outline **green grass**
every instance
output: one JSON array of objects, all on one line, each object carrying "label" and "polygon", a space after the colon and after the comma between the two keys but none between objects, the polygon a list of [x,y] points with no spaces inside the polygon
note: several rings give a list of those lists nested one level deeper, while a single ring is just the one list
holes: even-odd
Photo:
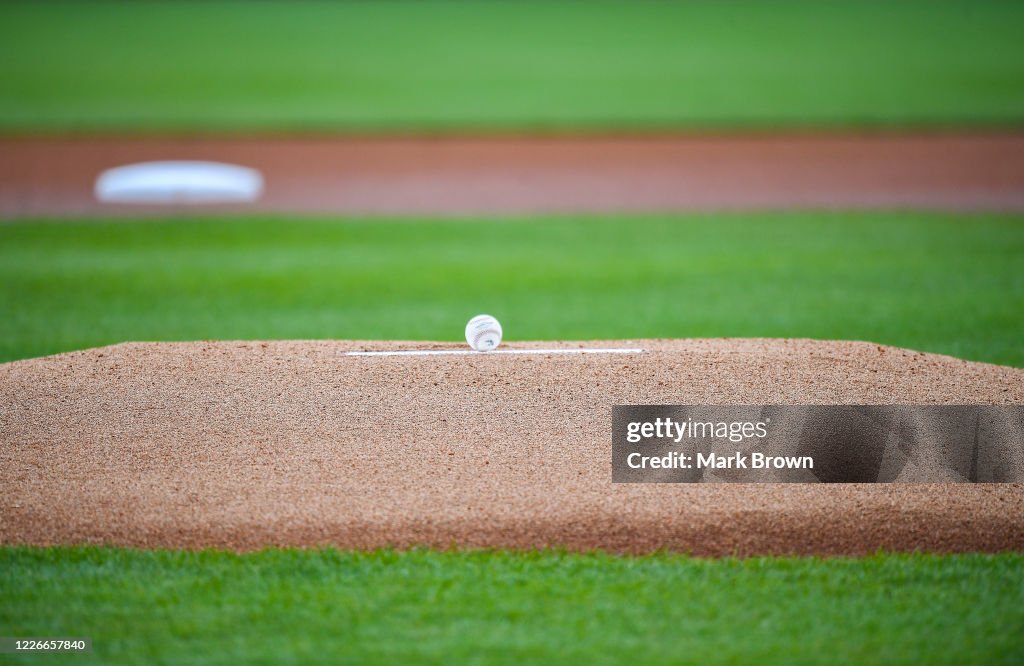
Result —
[{"label": "green grass", "polygon": [[[766,664],[1019,664],[1024,658],[1024,555],[882,556],[851,560],[788,559],[700,560],[679,556],[615,557],[600,554],[387,552],[359,553],[277,550],[241,555],[218,552],[147,552],[91,548],[33,549],[0,549],[0,633],[9,636],[84,636],[93,638],[94,654],[62,658],[65,663],[375,663]],[[49,663],[47,658],[33,654],[24,663]]]},{"label": "green grass", "polygon": [[[154,339],[341,337],[459,339],[468,316],[486,310],[502,318],[509,339],[753,335],[860,338],[1024,367],[1019,331],[1024,330],[1024,217],[903,213],[803,213],[522,219],[501,221],[411,220],[205,220],[0,223],[0,360],[127,340]],[[640,558],[554,553],[351,552],[272,550],[246,555],[88,548],[0,548],[0,636],[89,636],[95,644],[93,655],[3,656],[12,663],[505,663],[1014,664],[1024,660],[1024,555],[885,556],[848,560],[787,559],[701,560],[667,554]]]},{"label": "green grass", "polygon": [[507,340],[666,337],[804,337],[864,340],[1024,367],[1024,269],[1024,217],[906,213],[801,213],[523,219],[514,221],[318,220],[224,220],[25,223],[0,224],[0,361],[125,341],[154,340],[331,338],[460,340],[465,320],[480,312],[491,312],[503,322]]},{"label": "green grass", "polygon": [[0,4],[0,130],[297,130],[636,129],[781,126],[1020,125],[1024,117],[1024,3],[955,1],[781,2],[378,2],[6,3]]}]

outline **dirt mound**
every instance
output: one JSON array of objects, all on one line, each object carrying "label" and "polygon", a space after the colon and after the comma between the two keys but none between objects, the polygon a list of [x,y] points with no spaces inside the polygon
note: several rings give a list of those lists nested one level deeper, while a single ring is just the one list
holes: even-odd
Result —
[{"label": "dirt mound", "polygon": [[1024,371],[863,343],[792,340],[651,340],[608,343],[520,343],[510,348],[641,347],[643,354],[410,356],[343,356],[349,350],[460,348],[456,345],[424,343],[296,342],[134,343],[0,365],[0,542],[37,544],[98,543],[139,546],[256,548],[269,545],[410,546],[603,548],[621,553],[665,548],[701,554],[864,554],[880,549],[950,552],[1024,549],[1024,484],[878,484],[872,485],[766,484],[611,484],[610,406],[619,404],[1024,404]]}]

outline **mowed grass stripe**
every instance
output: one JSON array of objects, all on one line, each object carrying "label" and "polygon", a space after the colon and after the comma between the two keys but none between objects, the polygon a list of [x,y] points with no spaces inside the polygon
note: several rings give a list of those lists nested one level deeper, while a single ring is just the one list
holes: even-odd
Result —
[{"label": "mowed grass stripe", "polygon": [[0,225],[0,360],[5,361],[125,341],[227,339],[304,339],[313,338],[462,340],[465,321],[483,311],[501,320],[507,340],[720,337],[802,337],[863,340],[1024,367],[1020,333],[1024,328],[1024,217],[909,213],[802,213],[525,219],[490,223],[473,220],[315,220],[267,219],[17,223]]},{"label": "mowed grass stripe", "polygon": [[74,657],[75,663],[481,663],[611,663],[908,664],[1019,663],[1024,657],[1024,555],[881,556],[852,560],[787,559],[701,560],[668,554],[628,559],[599,554],[411,551],[405,553],[272,550],[242,555],[219,552],[146,552],[97,548],[7,548],[0,549],[0,627],[7,636],[91,636],[95,652]]},{"label": "mowed grass stripe", "polygon": [[240,4],[224,0],[189,3],[48,2],[0,4],[0,130],[40,130],[359,131],[664,129],[738,127],[1020,125],[1024,119],[1024,40],[1019,39],[1024,5],[1012,1],[971,2],[967,0],[826,3],[809,0],[771,2],[558,2],[471,3],[454,1],[334,3],[281,1]]}]

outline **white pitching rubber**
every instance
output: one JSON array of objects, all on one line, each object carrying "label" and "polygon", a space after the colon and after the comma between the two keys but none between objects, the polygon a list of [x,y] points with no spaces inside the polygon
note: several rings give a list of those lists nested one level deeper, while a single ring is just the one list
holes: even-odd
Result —
[{"label": "white pitching rubber", "polygon": [[[545,355],[554,354],[634,354],[645,353],[646,349],[638,348],[582,348],[578,349],[511,349],[489,352],[488,355],[526,355],[541,354]],[[392,351],[361,351],[343,352],[343,356],[428,356],[451,355],[479,355],[478,352],[466,350],[394,350]]]}]

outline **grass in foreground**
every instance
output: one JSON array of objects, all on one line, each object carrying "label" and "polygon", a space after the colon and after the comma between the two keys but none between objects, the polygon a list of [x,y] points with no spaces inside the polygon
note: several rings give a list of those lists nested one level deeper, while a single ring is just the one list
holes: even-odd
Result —
[{"label": "grass in foreground", "polygon": [[147,340],[349,338],[462,340],[464,323],[474,314],[487,311],[503,321],[507,340],[678,337],[804,337],[864,340],[1024,367],[1020,333],[1024,328],[1024,217],[892,213],[650,216],[644,217],[545,218],[504,222],[385,220],[340,221],[224,220],[29,223],[0,224],[0,362],[117,342]]},{"label": "grass in foreground", "polygon": [[[7,636],[87,636],[93,638],[94,654],[74,656],[73,662],[154,663],[608,663],[909,664],[1020,663],[1024,656],[1024,555],[882,556],[852,560],[783,559],[701,560],[665,555],[638,558],[550,553],[345,552],[273,550],[244,555],[215,552],[146,552],[93,548],[0,548],[0,633]],[[33,654],[32,664],[48,660]]]},{"label": "grass in foreground", "polygon": [[1024,5],[1018,2],[918,1],[819,2],[815,0],[772,2],[422,2],[298,3],[277,2],[114,3],[2,3],[0,15],[0,130],[289,130],[696,128],[707,127],[1019,124],[1024,120],[1024,41],[1020,37]]}]

